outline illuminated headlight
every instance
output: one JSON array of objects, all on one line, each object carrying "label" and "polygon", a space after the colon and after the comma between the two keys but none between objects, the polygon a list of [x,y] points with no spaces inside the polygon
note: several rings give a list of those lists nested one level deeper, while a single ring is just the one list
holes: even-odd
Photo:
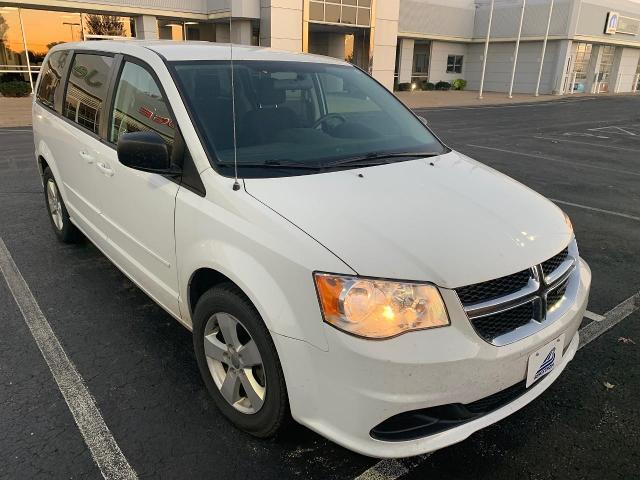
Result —
[{"label": "illuminated headlight", "polygon": [[450,323],[441,295],[434,285],[422,283],[409,283],[367,278],[320,273],[315,273],[314,278],[323,315],[325,321],[335,327],[348,333],[363,337],[378,339],[388,338],[410,331],[446,326]]},{"label": "illuminated headlight", "polygon": [[573,226],[569,216],[564,212],[563,212],[565,220],[565,222],[572,234],[573,232]]}]

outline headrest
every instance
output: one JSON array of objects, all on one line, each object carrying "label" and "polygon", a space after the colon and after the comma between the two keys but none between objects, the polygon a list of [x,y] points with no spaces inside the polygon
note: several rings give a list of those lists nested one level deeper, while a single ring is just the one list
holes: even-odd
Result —
[{"label": "headrest", "polygon": [[264,78],[260,80],[258,91],[259,91],[258,103],[263,106],[274,106],[285,102],[286,96],[286,91],[284,90],[276,89],[274,85],[274,80],[270,78]]}]

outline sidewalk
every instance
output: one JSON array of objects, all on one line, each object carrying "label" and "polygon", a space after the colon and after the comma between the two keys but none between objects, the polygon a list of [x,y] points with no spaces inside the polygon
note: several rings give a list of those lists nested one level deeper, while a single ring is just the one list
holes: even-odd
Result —
[{"label": "sidewalk", "polygon": [[0,128],[7,127],[12,127],[31,126],[31,108],[32,98],[31,96],[18,98],[2,97],[0,95]]},{"label": "sidewalk", "polygon": [[490,92],[484,92],[482,100],[478,100],[478,91],[451,91],[425,91],[403,92],[395,92],[396,96],[408,106],[413,109],[446,107],[475,106],[524,103],[550,101],[566,98],[569,96],[549,95],[541,95],[537,97],[531,94],[514,94],[513,98],[509,99],[506,93]]}]

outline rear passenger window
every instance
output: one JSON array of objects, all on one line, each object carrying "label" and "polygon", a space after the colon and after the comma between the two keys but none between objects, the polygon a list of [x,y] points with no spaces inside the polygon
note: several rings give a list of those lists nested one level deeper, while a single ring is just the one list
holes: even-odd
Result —
[{"label": "rear passenger window", "polygon": [[115,144],[124,133],[143,131],[153,131],[159,134],[171,148],[175,134],[175,124],[172,118],[166,101],[152,75],[143,67],[135,63],[125,62],[117,88],[109,136],[109,140]]},{"label": "rear passenger window", "polygon": [[67,62],[69,55],[69,51],[58,51],[51,54],[42,69],[41,78],[37,93],[37,100],[49,108],[55,108],[55,98],[61,86],[61,77]]},{"label": "rear passenger window", "polygon": [[76,54],[74,59],[69,78],[63,112],[65,117],[95,133],[99,132],[100,125],[103,120],[102,111],[108,89],[108,81],[110,70],[113,64],[113,58],[94,54]]}]

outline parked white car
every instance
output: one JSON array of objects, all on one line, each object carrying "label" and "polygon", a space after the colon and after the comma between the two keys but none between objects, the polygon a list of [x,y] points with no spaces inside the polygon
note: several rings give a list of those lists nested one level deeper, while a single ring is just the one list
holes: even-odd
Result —
[{"label": "parked white car", "polygon": [[62,242],[78,241],[81,232],[139,287],[193,333],[195,354],[205,384],[218,408],[238,427],[258,437],[273,436],[290,417],[351,450],[375,457],[403,457],[435,450],[459,441],[523,407],[550,386],[574,356],[591,280],[590,269],[579,255],[570,220],[557,206],[519,183],[445,146],[426,125],[381,85],[352,65],[330,58],[241,46],[226,45],[198,42],[104,41],[58,45],[50,51],[40,75],[33,107],[35,149],[53,229]]}]

